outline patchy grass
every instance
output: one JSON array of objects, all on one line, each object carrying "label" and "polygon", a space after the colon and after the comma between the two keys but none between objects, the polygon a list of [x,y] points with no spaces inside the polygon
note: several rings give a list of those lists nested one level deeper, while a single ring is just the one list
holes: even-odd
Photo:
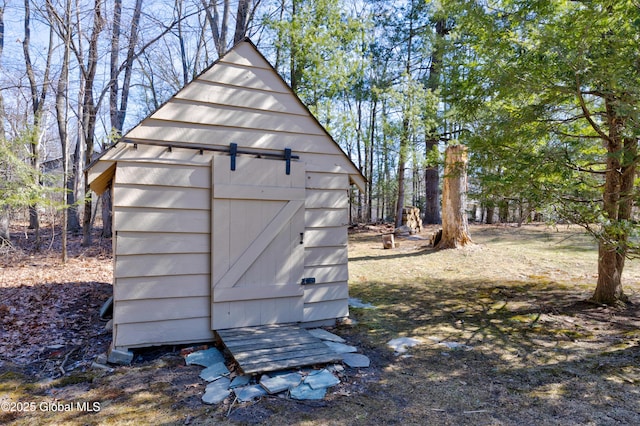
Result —
[{"label": "patchy grass", "polygon": [[[72,373],[52,381],[44,380],[2,358],[0,363],[0,399],[15,401],[100,402],[100,412],[0,412],[1,424],[234,424],[369,425],[373,424],[578,425],[640,424],[640,297],[640,261],[628,261],[625,271],[625,290],[635,304],[621,310],[585,303],[596,283],[596,253],[594,243],[577,228],[549,228],[541,225],[518,228],[499,226],[474,226],[471,231],[475,245],[458,250],[436,251],[424,246],[425,240],[402,240],[398,249],[383,250],[380,235],[370,231],[350,236],[350,294],[374,305],[378,309],[350,309],[355,324],[341,326],[335,331],[372,358],[372,368],[358,371],[348,370],[347,381],[332,390],[323,402],[298,402],[271,396],[253,404],[237,404],[230,400],[216,407],[201,405],[200,398],[205,388],[197,367],[183,365],[181,358],[171,353],[110,372],[95,371]],[[396,356],[385,344],[399,336],[415,337],[424,343]]]}]

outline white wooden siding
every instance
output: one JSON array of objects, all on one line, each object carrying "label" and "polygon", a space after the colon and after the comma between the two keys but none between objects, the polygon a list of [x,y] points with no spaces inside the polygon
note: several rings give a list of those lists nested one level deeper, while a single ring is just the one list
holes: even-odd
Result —
[{"label": "white wooden siding", "polygon": [[147,186],[119,185],[114,188],[114,206],[130,206],[135,205],[140,207],[181,209],[198,210],[206,210],[208,206],[206,201],[210,192],[209,189],[199,188],[179,188],[163,186]]},{"label": "white wooden siding", "polygon": [[117,324],[173,320],[180,319],[201,317],[205,317],[209,315],[209,306],[210,302],[209,297],[182,297],[178,298],[147,299],[141,300],[124,300],[119,302],[117,314]]},{"label": "white wooden siding", "polygon": [[116,206],[114,209],[114,224],[116,231],[147,232],[169,232],[196,233],[209,232],[209,212],[201,210],[173,209],[162,209],[144,208],[122,207]]},{"label": "white wooden siding", "polygon": [[307,134],[291,132],[281,132],[266,130],[257,131],[250,128],[234,128],[223,126],[214,126],[205,124],[181,123],[178,127],[175,122],[152,119],[145,120],[145,126],[138,127],[128,134],[128,138],[140,141],[160,141],[176,143],[210,146],[228,147],[231,141],[245,148],[280,151],[287,147],[291,148],[295,147],[296,152],[326,154],[333,157],[333,163],[339,163],[344,161],[340,149],[334,144],[326,145],[326,136],[318,134]]},{"label": "white wooden siding", "polygon": [[215,105],[226,105],[238,107],[245,107],[248,105],[257,110],[281,112],[307,116],[307,112],[304,107],[287,93],[275,92],[269,92],[258,89],[253,89],[227,85],[203,80],[196,80],[176,95],[176,99],[190,100]]},{"label": "white wooden siding", "polygon": [[227,63],[222,62],[201,75],[198,79],[226,84],[239,87],[257,89],[272,92],[289,93],[291,92],[278,76],[274,74],[272,70],[262,68],[255,68]]},{"label": "white wooden siding", "polygon": [[310,247],[307,245],[305,248],[305,266],[319,266],[327,264],[334,265],[341,265],[347,263],[347,251],[343,249],[343,246]]},{"label": "white wooden siding", "polygon": [[309,322],[329,319],[346,317],[349,313],[347,299],[341,299],[339,300],[325,301],[317,303],[306,303],[304,307],[304,313],[305,321]]},{"label": "white wooden siding", "polygon": [[198,275],[170,275],[150,277],[141,277],[119,278],[117,282],[118,288],[116,301],[125,300],[136,300],[166,298],[195,297],[205,297],[209,298],[210,292],[210,274],[200,274]]},{"label": "white wooden siding", "polygon": [[210,328],[210,319],[208,315],[206,317],[169,320],[137,323],[127,323],[114,325],[114,341],[119,348],[129,348],[142,347],[166,344],[175,344],[199,342],[209,342],[214,340],[215,336],[213,332]]}]

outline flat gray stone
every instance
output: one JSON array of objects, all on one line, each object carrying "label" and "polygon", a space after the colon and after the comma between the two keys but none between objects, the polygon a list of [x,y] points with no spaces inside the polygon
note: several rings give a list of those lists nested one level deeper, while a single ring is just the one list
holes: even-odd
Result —
[{"label": "flat gray stone", "polygon": [[267,392],[261,385],[257,384],[256,385],[252,385],[238,388],[234,389],[235,394],[240,402],[248,402],[266,395]]},{"label": "flat gray stone", "polygon": [[298,400],[320,400],[324,398],[326,394],[326,388],[313,389],[307,384],[304,383],[290,390],[290,394],[291,398]]},{"label": "flat gray stone", "polygon": [[223,354],[216,348],[210,348],[210,349],[194,352],[186,356],[185,361],[187,365],[194,365],[192,364],[208,367],[219,362],[223,362],[224,358]]},{"label": "flat gray stone", "polygon": [[231,392],[228,388],[230,384],[230,379],[223,377],[211,383],[206,387],[205,392],[202,398],[202,401],[207,404],[216,404],[221,402],[230,395]]},{"label": "flat gray stone", "polygon": [[348,303],[349,307],[355,308],[366,309],[377,309],[377,307],[369,303],[365,303],[360,300],[361,299],[355,298],[348,298]]},{"label": "flat gray stone", "polygon": [[352,368],[366,368],[370,366],[370,361],[368,357],[364,355],[360,354],[352,353],[344,353],[343,356],[343,362],[347,365]]},{"label": "flat gray stone", "polygon": [[251,379],[251,376],[245,375],[239,375],[241,376],[236,376],[231,382],[229,389],[235,389],[235,388],[248,385]]},{"label": "flat gray stone", "polygon": [[339,354],[355,352],[359,351],[356,347],[340,343],[329,341],[323,341],[324,344],[328,346],[335,352]]},{"label": "flat gray stone", "polygon": [[279,375],[274,377],[270,377],[266,375],[261,376],[260,385],[265,388],[268,393],[273,394],[281,392],[292,388],[299,385],[302,380],[302,376],[298,373],[287,373],[289,374]]},{"label": "flat gray stone", "polygon": [[336,385],[340,383],[340,380],[333,375],[332,373],[325,369],[324,369],[316,373],[313,373],[307,376],[304,380],[304,384],[308,385],[311,389],[315,390],[324,388],[325,389]]},{"label": "flat gray stone", "polygon": [[473,349],[473,348],[474,347],[463,344],[456,342],[448,341],[444,341],[439,343],[439,345],[444,346],[451,350],[458,351],[460,350],[465,351],[469,351]]},{"label": "flat gray stone", "polygon": [[201,371],[200,376],[203,380],[210,382],[214,381],[231,373],[227,368],[224,362],[218,362],[208,367]]},{"label": "flat gray stone", "polygon": [[109,363],[124,365],[130,365],[133,360],[134,354],[130,351],[126,351],[114,349],[111,349],[108,354],[108,358],[107,359]]},{"label": "flat gray stone", "polygon": [[422,343],[422,341],[418,339],[409,337],[402,337],[393,339],[386,344],[391,348],[394,349],[395,352],[399,354],[407,352],[408,348],[418,345]]},{"label": "flat gray stone", "polygon": [[101,353],[96,357],[95,362],[98,364],[106,365],[108,361],[108,357],[106,353]]},{"label": "flat gray stone", "polygon": [[318,328],[314,329],[307,330],[311,335],[325,341],[330,341],[339,343],[343,343],[347,342],[341,337],[334,334],[323,329]]},{"label": "flat gray stone", "polygon": [[103,304],[100,309],[99,314],[100,319],[104,319],[108,316],[112,316],[113,308],[113,296],[110,296]]}]

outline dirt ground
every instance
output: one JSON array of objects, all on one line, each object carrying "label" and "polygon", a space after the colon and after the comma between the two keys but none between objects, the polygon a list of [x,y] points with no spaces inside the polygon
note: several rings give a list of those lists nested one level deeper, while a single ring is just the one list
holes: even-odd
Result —
[{"label": "dirt ground", "polygon": [[[72,257],[65,266],[59,262],[59,235],[53,240],[45,233],[43,253],[33,253],[32,235],[23,228],[14,230],[15,249],[2,251],[0,263],[0,424],[287,424],[310,425],[432,424],[517,425],[640,425],[640,261],[628,261],[625,271],[625,290],[634,304],[618,309],[585,303],[596,283],[596,253],[594,243],[577,228],[531,225],[520,228],[484,225],[470,228],[475,245],[457,250],[435,251],[426,245],[432,228],[417,236],[401,239],[399,248],[383,251],[379,227],[358,227],[349,239],[350,296],[374,305],[375,309],[351,308],[351,323],[331,329],[367,355],[373,363],[369,369],[345,369],[341,385],[331,388],[325,400],[301,402],[272,396],[253,403],[240,404],[229,399],[215,407],[200,403],[205,384],[198,376],[200,367],[184,365],[179,346],[137,351],[133,365],[106,369],[92,368],[93,359],[108,348],[110,336],[97,312],[111,293],[111,266],[110,241],[97,238],[93,247],[84,250],[76,237],[70,247]],[[421,343],[397,354],[386,343],[398,337],[410,337]]]}]

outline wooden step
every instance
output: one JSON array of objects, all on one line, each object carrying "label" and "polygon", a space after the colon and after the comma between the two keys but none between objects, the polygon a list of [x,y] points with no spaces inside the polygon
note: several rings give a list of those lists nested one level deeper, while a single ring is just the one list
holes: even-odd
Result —
[{"label": "wooden step", "polygon": [[237,328],[215,331],[220,339],[245,374],[250,374],[275,371],[318,364],[323,364],[340,361],[342,357],[305,329],[297,325],[287,324]]}]

